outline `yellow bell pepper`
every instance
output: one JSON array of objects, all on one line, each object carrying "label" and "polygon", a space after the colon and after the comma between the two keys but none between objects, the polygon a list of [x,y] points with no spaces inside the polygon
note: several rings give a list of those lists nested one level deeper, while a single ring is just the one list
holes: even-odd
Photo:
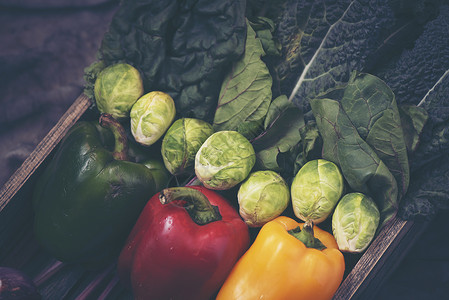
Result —
[{"label": "yellow bell pepper", "polygon": [[[272,300],[331,299],[342,281],[345,268],[344,256],[339,250],[336,242],[332,234],[313,226],[313,223],[307,223],[303,231],[303,225],[288,217],[281,216],[265,224],[261,229],[255,241],[233,268],[219,292],[216,300],[248,300],[257,299]],[[290,233],[299,231],[298,226],[301,230],[300,237],[296,237]]]}]

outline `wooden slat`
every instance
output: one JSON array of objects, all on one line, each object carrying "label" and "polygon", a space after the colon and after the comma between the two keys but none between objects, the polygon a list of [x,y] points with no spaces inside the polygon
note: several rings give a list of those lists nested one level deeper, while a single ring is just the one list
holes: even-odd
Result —
[{"label": "wooden slat", "polygon": [[88,97],[82,94],[75,101],[57,123],[37,146],[29,156],[10,178],[0,190],[0,210],[1,212],[4,208],[34,172],[52,151],[70,128],[84,113],[87,110],[91,103]]}]

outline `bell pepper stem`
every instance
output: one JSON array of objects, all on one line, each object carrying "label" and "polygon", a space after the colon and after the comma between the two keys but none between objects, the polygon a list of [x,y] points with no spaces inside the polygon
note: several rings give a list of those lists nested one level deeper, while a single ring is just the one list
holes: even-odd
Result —
[{"label": "bell pepper stem", "polygon": [[302,231],[299,226],[293,229],[292,229],[287,232],[299,240],[304,243],[304,245],[308,248],[314,248],[320,250],[322,250],[326,248],[322,242],[317,238],[314,237],[313,225],[313,221],[311,220],[307,220],[303,226],[303,227]]},{"label": "bell pepper stem", "polygon": [[103,127],[109,129],[113,133],[115,141],[113,156],[116,160],[128,160],[128,154],[127,156],[128,148],[128,144],[127,140],[126,133],[122,125],[109,114],[104,113],[100,115],[99,123]]},{"label": "bell pepper stem", "polygon": [[217,206],[212,205],[206,196],[198,190],[186,187],[174,187],[170,188],[166,188],[160,192],[159,199],[162,204],[167,204],[175,200],[181,200],[186,201],[187,204],[185,208],[194,222],[199,225],[205,225],[212,222],[221,220],[222,217]]}]

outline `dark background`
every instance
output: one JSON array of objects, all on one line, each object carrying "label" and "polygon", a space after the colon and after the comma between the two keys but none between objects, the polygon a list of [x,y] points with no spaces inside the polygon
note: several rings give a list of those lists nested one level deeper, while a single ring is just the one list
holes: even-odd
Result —
[{"label": "dark background", "polygon": [[[84,83],[83,78],[83,69],[95,60],[95,56],[103,35],[119,2],[112,0],[0,0],[0,186],[2,186],[55,124],[72,103],[82,92]],[[420,238],[411,248],[397,269],[392,273],[378,292],[377,299],[449,299],[449,212],[443,212],[434,219]]]}]

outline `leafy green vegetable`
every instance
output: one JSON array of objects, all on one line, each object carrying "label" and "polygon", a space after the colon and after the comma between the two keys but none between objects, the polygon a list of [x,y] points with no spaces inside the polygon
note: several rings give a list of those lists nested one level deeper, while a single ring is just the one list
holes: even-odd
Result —
[{"label": "leafy green vegetable", "polygon": [[129,118],[131,109],[136,102],[144,93],[142,78],[138,70],[129,64],[123,63],[118,63],[105,68],[99,73],[95,82],[94,91],[96,103],[99,112],[111,114],[116,120],[124,120]]},{"label": "leafy green vegetable", "polygon": [[332,231],[340,250],[344,252],[355,253],[361,253],[367,248],[373,239],[379,224],[380,217],[378,209],[371,198],[361,193],[348,193],[339,201],[334,211],[332,218]]},{"label": "leafy green vegetable", "polygon": [[405,103],[417,105],[426,94],[449,67],[449,36],[447,33],[449,29],[449,6],[443,5],[440,9],[440,13],[437,18],[427,23],[421,36],[416,40],[412,49],[405,49],[399,58],[388,65],[375,74],[383,79],[386,83],[395,93],[398,103],[402,104]]},{"label": "leafy green vegetable", "polygon": [[421,102],[422,107],[426,109],[429,118],[423,130],[423,136],[418,147],[413,155],[413,171],[412,175],[411,188],[407,194],[401,207],[401,216],[406,219],[421,217],[430,218],[435,215],[439,208],[449,208],[449,187],[448,183],[449,175],[449,155],[448,157],[449,144],[449,68],[424,97]]},{"label": "leafy green vegetable", "polygon": [[[172,0],[161,1],[157,0],[141,1],[122,1],[110,25],[109,31],[104,36],[99,52],[99,57],[107,66],[120,61],[124,61],[138,68],[143,75],[144,86],[146,92],[158,90],[168,93],[174,100],[181,116],[212,120],[221,83],[231,64],[242,56],[244,49],[246,35],[245,12],[245,1],[241,0],[182,1]],[[88,76],[87,89],[91,84],[94,73]]]},{"label": "leafy green vegetable", "polygon": [[341,100],[341,104],[343,109],[349,117],[361,138],[372,148],[379,158],[383,161],[395,178],[398,184],[400,196],[406,192],[409,182],[409,168],[407,150],[399,114],[394,95],[390,88],[380,79],[372,75],[361,73],[353,76],[344,90],[344,94]]},{"label": "leafy green vegetable", "polygon": [[323,222],[331,214],[342,195],[344,190],[344,181],[340,170],[337,165],[330,161],[323,159],[318,159],[307,162],[298,172],[293,179],[291,186],[291,195],[293,211],[296,217],[304,221],[311,220],[316,224]]},{"label": "leafy green vegetable", "polygon": [[96,61],[89,66],[84,69],[84,74],[83,79],[85,80],[86,84],[84,91],[84,94],[91,99],[95,99],[94,91],[94,87],[96,79],[98,75],[105,67],[105,65],[103,61]]},{"label": "leafy green vegetable", "polygon": [[351,1],[339,1],[336,3],[330,3],[330,1],[301,1],[287,0],[282,7],[278,20],[278,28],[275,34],[282,46],[282,57],[279,61],[275,62],[273,67],[276,79],[277,89],[279,94],[290,94],[299,76],[304,70],[305,66],[312,58],[319,47],[331,25],[341,18],[341,17]]},{"label": "leafy green vegetable", "polygon": [[261,42],[264,50],[267,55],[273,55],[277,56],[280,55],[281,47],[280,43],[273,39],[273,33],[275,29],[275,24],[271,19],[264,17],[257,17],[249,20],[249,23],[256,33],[257,39],[258,37]]},{"label": "leafy green vegetable", "polygon": [[239,187],[237,195],[240,215],[247,225],[253,227],[260,227],[269,221],[279,216],[287,207],[290,201],[290,190],[284,179],[276,172],[268,170],[263,170],[250,173],[246,180]]},{"label": "leafy green vegetable", "polygon": [[405,140],[408,152],[413,153],[416,149],[418,145],[420,138],[422,132],[425,124],[428,118],[428,114],[426,110],[422,108],[415,105],[402,105],[398,107]]},{"label": "leafy green vegetable", "polygon": [[242,135],[235,131],[218,131],[213,134],[202,144],[195,157],[195,174],[205,187],[216,190],[226,190],[235,186],[247,178],[255,164],[256,159],[254,149],[250,142]]},{"label": "leafy green vegetable", "polygon": [[280,171],[281,169],[278,163],[278,158],[279,154],[288,152],[294,148],[299,142],[301,138],[299,131],[300,127],[304,126],[304,121],[301,110],[288,101],[286,95],[275,98],[271,104],[265,120],[265,131],[259,136],[252,141],[253,146],[256,153],[256,166],[260,169],[266,169],[276,171]]},{"label": "leafy green vegetable", "polygon": [[309,100],[318,97],[322,97],[346,84],[352,71],[357,70],[361,71],[378,46],[378,42],[386,35],[395,23],[395,17],[390,5],[389,1],[323,1],[287,1],[285,9],[280,17],[276,36],[283,46],[282,59],[274,65],[276,86],[279,86],[279,93],[290,95],[289,99],[297,105],[309,109]]},{"label": "leafy green vegetable", "polygon": [[403,50],[412,48],[415,41],[423,32],[425,24],[437,16],[441,5],[441,0],[394,0],[389,1],[396,18],[396,21],[387,35],[379,42],[376,50],[370,59],[363,71],[372,74],[378,74],[378,69],[384,69],[391,59],[396,60]]},{"label": "leafy green vegetable", "polygon": [[421,141],[421,145],[417,150],[415,154],[415,159],[419,161],[414,165],[416,166],[422,165],[423,161],[427,161],[436,159],[440,156],[445,154],[449,148],[449,101],[448,97],[449,93],[449,68],[438,80],[421,101],[420,104],[428,113],[429,119],[424,130],[424,135]]},{"label": "leafy green vegetable", "polygon": [[234,64],[231,71],[226,77],[222,84],[217,107],[214,118],[213,124],[215,131],[226,130],[236,130],[243,124],[256,122],[256,126],[262,122],[268,110],[271,100],[272,93],[271,88],[272,80],[268,69],[265,64],[261,59],[261,56],[265,55],[260,39],[257,38],[255,32],[249,24],[247,24],[247,37],[245,49],[245,53],[241,59]]},{"label": "leafy green vegetable", "polygon": [[[440,179],[428,180],[429,176],[447,177],[446,153],[449,147],[449,126],[447,106],[448,84],[444,75],[449,68],[449,8],[445,2],[431,0],[421,1],[394,0],[390,1],[302,1],[284,0],[279,3],[280,10],[271,13],[271,3],[263,0],[249,1],[252,14],[267,9],[266,16],[272,18],[277,26],[274,36],[282,43],[282,56],[267,63],[272,71],[274,95],[288,94],[289,100],[308,113],[310,102],[315,104],[314,112],[321,136],[316,142],[323,140],[324,158],[334,159],[344,166],[343,173],[353,189],[369,193],[380,207],[383,224],[396,214],[400,200],[404,198],[403,216],[410,216],[432,214],[440,207],[446,207],[447,189]],[[299,128],[302,136],[297,144],[282,152],[278,150],[282,144],[282,140],[271,139],[276,135],[269,131],[277,129],[276,123],[286,122],[281,109],[266,119],[272,124],[260,138],[261,143],[266,139],[267,148],[271,151],[263,158],[277,168],[284,167],[284,163],[303,164],[306,148],[315,144],[305,141],[304,122]],[[384,82],[373,76],[367,75],[351,78],[352,71],[373,70]],[[434,191],[440,195],[424,201],[419,195],[432,195]],[[260,159],[264,147],[256,148]],[[412,187],[406,194],[411,179]],[[436,160],[441,160],[441,165],[435,164]],[[296,160],[291,158],[297,153]],[[421,101],[421,107],[415,106]]]},{"label": "leafy green vegetable", "polygon": [[411,160],[411,166],[413,170],[418,170],[434,159],[438,159],[449,147],[447,136],[448,103],[447,94],[448,94],[449,46],[449,6],[443,5],[437,18],[427,23],[421,36],[417,39],[413,48],[409,50],[405,50],[399,58],[378,74],[384,77],[387,84],[391,86],[399,101],[410,104],[418,105],[428,112],[428,118],[419,145]]},{"label": "leafy green vegetable", "polygon": [[445,154],[432,161],[419,170],[419,174],[415,174],[411,178],[411,183],[409,191],[403,201],[399,214],[401,217],[407,220],[420,218],[430,220],[441,209],[449,209],[449,155]]},{"label": "leafy green vegetable", "polygon": [[[401,119],[405,132],[410,135],[407,139],[412,151],[410,157],[411,176],[410,187],[401,204],[400,216],[405,219],[420,218],[432,218],[440,208],[448,208],[449,199],[448,180],[448,163],[447,152],[449,148],[449,100],[447,96],[449,92],[449,35],[449,5],[439,5],[439,14],[435,19],[427,22],[421,34],[410,48],[403,51],[398,57],[387,65],[381,68],[377,75],[383,78],[388,85],[392,88],[397,98],[398,103],[412,105],[402,110]],[[416,135],[421,132],[420,136]]]},{"label": "leafy green vegetable", "polygon": [[322,144],[323,142],[320,134],[315,120],[310,120],[306,122],[305,126],[300,128],[300,132],[302,144],[302,157],[304,161],[307,161],[320,158],[321,154]]},{"label": "leafy green vegetable", "polygon": [[378,156],[375,152],[361,137],[352,123],[350,117],[343,109],[338,101],[330,99],[314,99],[310,103],[317,122],[318,127],[323,138],[323,158],[335,162],[340,168],[350,187],[354,190],[372,196],[378,206],[381,216],[381,227],[396,215],[398,207],[398,189],[396,180],[384,162]]}]

